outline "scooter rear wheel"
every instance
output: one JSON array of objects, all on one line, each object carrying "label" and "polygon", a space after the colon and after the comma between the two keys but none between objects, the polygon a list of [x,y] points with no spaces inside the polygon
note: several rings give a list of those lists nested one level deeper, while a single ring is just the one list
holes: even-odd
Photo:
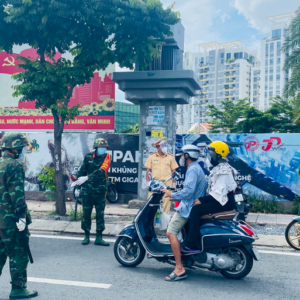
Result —
[{"label": "scooter rear wheel", "polygon": [[252,269],[253,265],[253,258],[245,248],[237,246],[238,247],[230,247],[230,251],[239,259],[240,259],[240,263],[238,264],[234,270],[224,270],[220,272],[223,276],[229,279],[233,279],[237,280],[241,279],[245,277],[249,274]]},{"label": "scooter rear wheel", "polygon": [[136,240],[131,246],[131,239],[127,237],[120,237],[116,240],[114,248],[114,254],[118,262],[122,265],[126,267],[135,267],[140,264],[143,260],[145,256],[146,252],[140,241],[141,240]]}]

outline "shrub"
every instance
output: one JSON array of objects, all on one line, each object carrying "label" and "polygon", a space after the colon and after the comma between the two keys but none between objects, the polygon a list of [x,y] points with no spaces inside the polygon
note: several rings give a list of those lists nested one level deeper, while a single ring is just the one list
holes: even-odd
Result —
[{"label": "shrub", "polygon": [[40,179],[42,188],[46,189],[45,195],[52,201],[56,201],[55,194],[56,190],[55,181],[55,169],[48,166],[44,165],[42,171],[38,176],[38,179],[39,181]]}]

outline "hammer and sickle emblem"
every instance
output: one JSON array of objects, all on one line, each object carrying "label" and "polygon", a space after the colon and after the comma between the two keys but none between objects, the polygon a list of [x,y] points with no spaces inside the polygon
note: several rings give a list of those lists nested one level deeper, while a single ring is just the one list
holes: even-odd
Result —
[{"label": "hammer and sickle emblem", "polygon": [[10,56],[11,60],[10,61],[9,57],[7,57],[3,60],[7,62],[9,63],[5,63],[1,66],[15,66],[15,61],[14,57]]}]

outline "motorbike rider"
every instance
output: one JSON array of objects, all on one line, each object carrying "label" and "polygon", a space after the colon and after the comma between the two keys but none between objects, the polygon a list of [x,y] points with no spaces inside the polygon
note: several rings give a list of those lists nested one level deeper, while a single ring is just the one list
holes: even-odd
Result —
[{"label": "motorbike rider", "polygon": [[200,216],[233,210],[236,208],[233,192],[237,187],[234,177],[238,172],[228,164],[228,162],[226,158],[229,152],[229,148],[227,144],[221,141],[213,141],[208,148],[208,152],[211,164],[214,166],[209,176],[209,180],[207,192],[207,195],[201,198],[195,200],[195,204],[191,211],[187,246],[181,251],[186,253],[199,252],[202,247],[198,244],[199,240]]},{"label": "motorbike rider", "polygon": [[173,200],[180,202],[179,206],[175,208],[175,213],[172,218],[167,230],[167,236],[170,242],[176,263],[175,270],[170,275],[165,278],[166,281],[176,281],[187,278],[187,276],[181,260],[181,254],[180,243],[177,237],[178,234],[187,222],[194,203],[194,200],[205,195],[206,183],[204,174],[198,163],[198,159],[200,155],[200,151],[198,147],[193,145],[185,145],[177,156],[181,156],[179,164],[187,167],[183,189],[175,193],[170,193],[172,192],[166,189],[162,189],[162,191],[166,197],[171,198],[170,201]]}]

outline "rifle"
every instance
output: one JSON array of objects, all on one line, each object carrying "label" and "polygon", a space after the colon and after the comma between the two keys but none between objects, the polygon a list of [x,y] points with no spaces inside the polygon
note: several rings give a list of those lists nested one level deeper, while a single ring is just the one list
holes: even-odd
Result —
[{"label": "rifle", "polygon": [[[31,264],[35,263],[34,262],[33,259],[29,245],[29,239],[26,234],[27,234],[28,231],[29,233],[28,226],[27,224],[25,228],[23,231],[20,231],[21,239],[21,243],[27,253]],[[19,218],[15,218],[17,223],[19,222]]]}]

